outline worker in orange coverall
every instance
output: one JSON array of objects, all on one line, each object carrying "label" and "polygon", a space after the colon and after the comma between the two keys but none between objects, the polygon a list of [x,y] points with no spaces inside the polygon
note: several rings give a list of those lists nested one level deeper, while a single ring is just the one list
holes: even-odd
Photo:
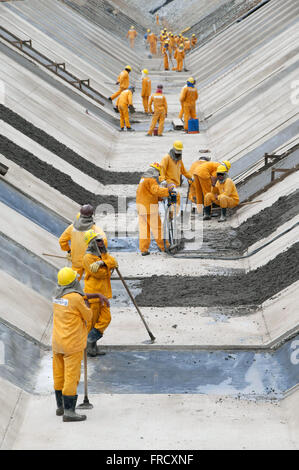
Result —
[{"label": "worker in orange coverall", "polygon": [[131,26],[131,27],[126,36],[128,38],[129,38],[130,43],[130,47],[133,48],[134,48],[135,40],[138,34],[134,27],[135,26]]},{"label": "worker in orange coverall", "polygon": [[193,175],[195,186],[196,197],[196,201],[198,212],[202,211],[200,205],[204,205],[204,198],[206,194],[212,191],[212,186],[215,185],[217,178],[217,170],[218,166],[222,164],[229,170],[231,166],[229,161],[226,160],[221,162],[209,161],[200,165],[197,169],[193,170]]},{"label": "worker in orange coverall", "polygon": [[149,98],[151,94],[151,81],[149,77],[148,76],[148,70],[143,68],[142,73],[142,85],[141,94],[143,105],[144,111],[147,115],[149,112]]},{"label": "worker in orange coverall", "polygon": [[94,208],[89,204],[84,204],[81,208],[73,224],[69,225],[59,238],[59,243],[62,250],[67,252],[67,259],[72,262],[72,269],[76,271],[79,275],[79,280],[81,279],[84,271],[83,264],[83,257],[86,250],[86,246],[84,240],[84,235],[87,230],[92,229],[100,233],[106,246],[108,245],[107,238],[103,230],[95,224],[93,216],[94,216]]},{"label": "worker in orange coverall", "polygon": [[220,218],[217,222],[222,222],[226,221],[226,216],[227,208],[231,208],[236,207],[239,203],[239,196],[235,185],[232,180],[228,176],[228,171],[227,166],[221,164],[217,168],[217,180],[215,185],[213,186],[212,191],[206,194],[204,200],[204,216],[203,220],[209,220],[211,217],[211,206],[213,202],[221,207],[221,214]]},{"label": "worker in orange coverall", "polygon": [[164,244],[162,232],[162,226],[159,211],[158,202],[164,198],[169,196],[170,192],[168,188],[163,188],[159,186],[160,167],[160,163],[153,163],[147,171],[142,177],[138,186],[136,194],[136,202],[138,214],[139,226],[139,246],[142,256],[150,255],[149,248],[151,240],[151,231],[160,251],[164,251]]},{"label": "worker in orange coverall", "polygon": [[129,85],[129,74],[132,70],[132,69],[128,64],[123,71],[122,71],[118,77],[116,84],[119,84],[119,90],[109,97],[109,100],[112,101],[120,95],[122,91],[128,89]]},{"label": "worker in orange coverall", "polygon": [[182,106],[184,117],[184,127],[185,131],[188,131],[188,123],[189,119],[196,119],[196,102],[198,98],[198,92],[195,86],[195,81],[193,77],[191,77],[187,80],[187,84],[182,88],[180,96],[181,108]]},{"label": "worker in orange coverall", "polygon": [[[92,230],[85,232],[86,253],[83,259],[83,264],[85,271],[84,291],[86,294],[98,292],[105,296],[108,300],[112,297],[111,280],[111,275],[114,268],[118,267],[117,260],[108,253],[103,240],[99,234]],[[91,327],[87,340],[87,354],[94,357],[98,354],[97,347],[97,342],[103,335],[111,320],[111,315],[109,305],[103,305],[96,299],[91,299],[90,302],[92,312]]]},{"label": "worker in orange coverall", "polygon": [[[158,136],[162,136],[163,132],[165,119],[167,116],[168,109],[167,102],[166,98],[163,93],[163,85],[158,85],[155,93],[151,97],[149,103],[149,109],[153,116],[152,120],[147,136],[151,136],[158,121],[159,123],[158,132]],[[152,104],[154,107],[154,111],[152,111]]]},{"label": "worker in orange coverall", "polygon": [[128,86],[130,87],[126,90],[122,91],[118,99],[117,100],[116,105],[119,111],[120,117],[120,130],[124,132],[124,126],[126,126],[127,130],[127,131],[131,131],[135,130],[131,128],[131,126],[129,118],[129,111],[134,112],[135,110],[133,104],[133,94],[135,90],[136,89],[132,86]]}]

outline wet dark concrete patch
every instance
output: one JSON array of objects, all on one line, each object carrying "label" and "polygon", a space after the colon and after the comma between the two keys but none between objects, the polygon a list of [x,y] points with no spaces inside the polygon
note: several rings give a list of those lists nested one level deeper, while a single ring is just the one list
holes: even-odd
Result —
[{"label": "wet dark concrete patch", "polygon": [[155,307],[172,306],[180,307],[221,306],[259,305],[299,279],[299,267],[298,262],[299,246],[298,242],[262,267],[248,273],[239,274],[228,276],[216,275],[194,277],[182,276],[154,276],[144,279],[141,283],[142,292],[136,298],[138,305]]},{"label": "wet dark concrete patch", "polygon": [[[76,168],[105,185],[122,184],[138,184],[141,174],[142,173],[134,172],[114,172],[103,169],[90,162],[42,130],[38,128],[5,106],[0,104],[0,118],[13,127],[48,150],[55,154]],[[101,159],[100,150],[99,146],[99,159]]]},{"label": "wet dark concrete patch", "polygon": [[213,255],[221,256],[222,254],[226,256],[232,255],[233,256],[241,255],[252,245],[262,239],[267,237],[277,230],[281,226],[295,217],[299,211],[299,189],[289,195],[281,197],[271,206],[264,209],[248,219],[235,229],[230,228],[222,230],[204,228],[203,235],[203,244],[200,251],[201,254]]},{"label": "wet dark concrete patch", "polygon": [[12,161],[52,187],[54,188],[67,197],[81,205],[86,204],[90,204],[96,207],[101,204],[106,204],[111,206],[114,211],[118,211],[119,207],[118,201],[118,197],[113,195],[109,196],[105,195],[96,195],[74,182],[71,177],[50,165],[40,160],[35,156],[29,152],[15,144],[15,143],[3,136],[0,136],[0,152],[8,159]]},{"label": "wet dark concrete patch", "polygon": [[[264,352],[239,350],[229,351],[175,351],[159,350],[144,352],[139,351],[117,352],[110,352],[99,358],[91,359],[89,363],[90,378],[89,383],[89,393],[142,393],[158,394],[173,393],[213,394],[233,396],[243,398],[280,398],[284,392],[299,383],[299,366],[294,359],[294,347],[297,343],[296,337],[274,352]],[[83,394],[83,385],[81,381],[79,391]]]}]

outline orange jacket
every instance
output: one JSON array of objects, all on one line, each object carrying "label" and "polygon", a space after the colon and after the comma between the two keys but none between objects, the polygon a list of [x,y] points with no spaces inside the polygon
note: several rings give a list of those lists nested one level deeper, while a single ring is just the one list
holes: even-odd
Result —
[{"label": "orange jacket", "polygon": [[136,37],[138,33],[137,34],[136,30],[132,29],[134,30],[129,30],[126,36],[126,37],[131,39],[135,39],[135,37]]},{"label": "orange jacket", "polygon": [[158,38],[157,37],[154,33],[150,33],[147,38],[147,41],[150,43],[157,43]]},{"label": "orange jacket", "polygon": [[186,178],[191,179],[191,173],[187,172],[182,161],[175,162],[168,153],[166,156],[164,156],[160,164],[161,166],[161,174],[159,180],[162,181],[166,180],[168,184],[171,182],[178,186],[181,184],[180,179],[181,175],[184,175]]},{"label": "orange jacket", "polygon": [[142,84],[141,97],[149,97],[151,93],[151,81],[148,77],[144,77],[142,81]]},{"label": "orange jacket", "polygon": [[168,197],[170,191],[166,188],[162,188],[158,185],[157,181],[153,178],[141,178],[140,182],[137,188],[136,195],[136,199],[137,209],[139,214],[147,214],[149,213],[158,212],[158,203],[160,198]]},{"label": "orange jacket", "polygon": [[194,37],[191,39],[191,44],[193,48],[197,43],[197,39],[198,38]]},{"label": "orange jacket", "polygon": [[185,55],[185,53],[183,49],[181,52],[181,49],[180,51],[178,47],[175,51],[174,56],[175,59],[178,60],[180,59],[184,59]]},{"label": "orange jacket", "polygon": [[190,50],[191,48],[191,44],[190,40],[186,40],[184,44],[184,49],[186,50]]},{"label": "orange jacket", "polygon": [[118,107],[123,107],[127,106],[132,105],[133,101],[133,99],[132,92],[129,90],[126,90],[122,91],[117,100],[116,105]]},{"label": "orange jacket", "polygon": [[239,203],[239,196],[235,185],[231,179],[230,178],[226,178],[226,179],[222,184],[218,179],[212,190],[215,194],[228,196],[229,197],[233,199],[238,203]]},{"label": "orange jacket", "polygon": [[[60,246],[63,251],[67,251],[71,250],[72,264],[73,268],[82,268],[83,259],[86,249],[86,244],[84,238],[85,232],[76,230],[72,224],[67,227],[67,228],[62,234],[59,239]],[[107,238],[105,233],[99,226],[93,225],[90,229],[94,230],[101,235],[104,241],[106,248],[108,245]]]},{"label": "orange jacket", "polygon": [[129,87],[129,72],[127,70],[123,70],[118,77],[118,80],[117,80],[121,89],[125,90],[126,89]]},{"label": "orange jacket", "polygon": [[167,101],[165,96],[161,93],[154,93],[153,95],[152,93],[149,103],[149,109],[151,113],[153,112],[152,109],[152,104],[154,107],[154,113],[158,113],[165,112],[166,115],[168,111]]},{"label": "orange jacket", "polygon": [[53,323],[52,348],[55,353],[64,354],[73,354],[86,348],[88,329],[90,323],[92,319],[92,310],[86,306],[83,297],[77,293],[73,292],[58,299],[53,299]]},{"label": "orange jacket", "polygon": [[196,88],[185,85],[182,89],[181,92],[180,97],[180,101],[183,107],[184,104],[189,105],[195,105],[196,102],[198,98],[198,93]]},{"label": "orange jacket", "polygon": [[[108,298],[112,298],[111,280],[110,282],[111,274],[111,270],[118,266],[116,259],[108,253],[101,254],[101,258],[93,254],[87,253],[83,259],[83,266],[85,270],[85,276],[84,293],[100,293],[104,295]],[[95,262],[102,260],[105,264],[105,266],[99,268],[97,272],[93,273],[90,269],[90,265]],[[94,303],[99,302],[99,299],[90,299],[89,302]]]}]

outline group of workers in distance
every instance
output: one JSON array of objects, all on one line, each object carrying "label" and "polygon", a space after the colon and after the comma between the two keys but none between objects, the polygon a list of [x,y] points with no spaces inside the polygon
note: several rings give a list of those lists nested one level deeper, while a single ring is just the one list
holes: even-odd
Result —
[{"label": "group of workers in distance", "polygon": [[[155,128],[158,124],[157,134],[159,137],[163,135],[165,120],[168,110],[168,106],[166,97],[163,93],[163,85],[157,85],[156,91],[152,94],[152,86],[148,70],[143,68],[142,72],[141,95],[143,108],[145,114],[153,114],[149,129],[146,135],[152,136]],[[127,131],[133,131],[130,122],[129,112],[134,113],[135,109],[133,103],[133,94],[135,91],[135,87],[130,85],[129,73],[133,70],[128,64],[119,75],[116,83],[120,88],[108,98],[112,102],[117,97],[116,108],[120,115],[120,130],[123,131],[126,126]],[[188,133],[188,123],[189,119],[196,119],[196,103],[198,99],[198,92],[195,85],[196,81],[193,77],[189,77],[181,91],[179,99],[181,107],[178,118],[184,119],[184,130]]]}]

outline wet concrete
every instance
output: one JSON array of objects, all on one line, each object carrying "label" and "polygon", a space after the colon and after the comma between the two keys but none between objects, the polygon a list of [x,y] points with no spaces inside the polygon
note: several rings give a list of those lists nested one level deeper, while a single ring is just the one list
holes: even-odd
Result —
[{"label": "wet concrete", "polygon": [[135,298],[139,306],[161,307],[166,306],[215,306],[258,305],[298,280],[299,276],[298,256],[299,252],[299,242],[286,251],[281,253],[273,260],[259,268],[246,274],[238,274],[229,276],[217,275],[193,277],[183,276],[154,276],[141,281],[142,293]]},{"label": "wet concrete", "polygon": [[76,168],[105,185],[122,184],[138,184],[140,177],[140,173],[136,172],[112,172],[99,167],[78,154],[45,132],[23,118],[19,115],[3,105],[0,104],[0,118],[10,125],[48,150],[52,152]]}]

